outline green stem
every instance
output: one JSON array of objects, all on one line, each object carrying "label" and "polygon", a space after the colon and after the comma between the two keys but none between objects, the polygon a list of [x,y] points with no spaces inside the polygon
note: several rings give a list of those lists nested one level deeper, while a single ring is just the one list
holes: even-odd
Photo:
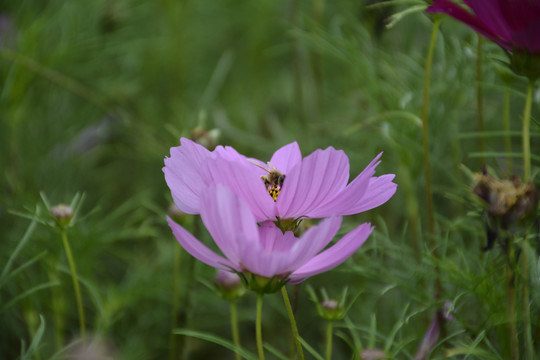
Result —
[{"label": "green stem", "polygon": [[[504,95],[504,106],[503,119],[503,123],[505,134],[505,139],[504,137],[505,145],[505,149],[507,154],[511,154],[512,150],[510,134],[510,90],[507,84]],[[507,160],[508,174],[512,174],[513,170],[512,157],[509,155],[507,155]]]},{"label": "green stem", "polygon": [[422,128],[425,176],[425,186],[427,202],[428,221],[429,231],[431,237],[431,241],[434,242],[435,227],[434,224],[434,214],[430,165],[429,142],[428,114],[429,104],[429,97],[430,77],[434,51],[437,36],[440,23],[440,17],[435,18],[426,62],[423,93],[422,120],[423,125]]},{"label": "green stem", "polygon": [[[237,311],[236,301],[232,300],[234,301],[230,301],[230,309],[231,323],[231,327],[233,339],[233,341],[236,347],[240,349],[241,347],[239,332],[238,326]],[[235,352],[235,359],[237,360],[241,360],[241,355]]]},{"label": "green stem", "polygon": [[263,360],[265,359],[262,339],[262,335],[261,322],[262,312],[263,294],[258,294],[257,303],[256,324],[256,339],[257,347],[259,358],[259,360]]},{"label": "green stem", "polygon": [[530,131],[530,123],[532,102],[534,86],[534,80],[530,79],[528,83],[526,101],[523,119],[523,128],[522,137],[523,147],[524,169],[524,182],[528,182],[531,177],[531,170],[530,137],[529,135]]},{"label": "green stem", "polygon": [[518,342],[516,324],[515,300],[516,296],[515,291],[514,260],[514,254],[512,241],[511,238],[509,242],[508,255],[508,262],[506,268],[506,274],[507,296],[508,303],[509,325],[511,360],[518,360],[519,357]]},{"label": "green stem", "polygon": [[[431,254],[437,260],[438,256],[435,234],[435,225],[431,175],[429,145],[429,95],[431,71],[435,46],[440,25],[441,17],[435,16],[426,62],[424,78],[422,116],[422,131],[425,175],[425,185],[427,205],[428,224]],[[435,282],[434,286],[435,290],[434,297],[438,301],[442,296],[442,285],[440,279],[440,270],[438,265],[435,265]],[[445,338],[445,330],[444,321],[441,324],[441,336]]]},{"label": "green stem", "polygon": [[304,357],[301,343],[300,342],[300,338],[295,319],[285,285],[281,289],[281,291],[290,321],[292,333],[296,343],[298,357],[300,360],[304,360]]},{"label": "green stem", "polygon": [[529,291],[528,287],[529,285],[528,262],[528,254],[527,243],[525,243],[522,250],[522,257],[521,266],[523,281],[523,294],[522,298],[523,316],[523,322],[525,334],[524,333],[526,346],[525,347],[527,360],[534,360],[534,352],[533,348],[531,327],[530,312],[530,305]]},{"label": "green stem", "polygon": [[330,320],[327,322],[326,337],[327,342],[326,345],[326,360],[331,360],[332,356],[332,347],[333,327],[333,322],[334,321]]},{"label": "green stem", "polygon": [[76,268],[74,260],[68,240],[67,235],[65,229],[61,229],[61,235],[66,254],[69,264],[73,282],[76,297],[78,313],[79,317],[80,330],[81,336],[83,343],[85,343],[85,338],[86,334],[85,327],[85,319],[84,312],[79,284],[77,276]]},{"label": "green stem", "polygon": [[182,259],[182,250],[183,250],[181,246],[175,246],[174,252],[173,263],[173,272],[172,295],[172,300],[171,323],[171,330],[169,350],[169,359],[173,360],[177,358],[176,351],[177,353],[177,343],[176,336],[173,331],[178,327],[178,305],[180,301],[180,289],[179,289],[181,280],[180,275]]},{"label": "green stem", "polygon": [[[477,95],[477,129],[479,133],[483,133],[483,98],[482,75],[482,67],[483,63],[482,56],[483,50],[482,46],[483,42],[482,36],[478,34],[477,51],[476,75]],[[484,138],[479,136],[479,152],[482,153],[484,152]],[[482,167],[485,162],[484,157],[480,157],[481,165]]]}]

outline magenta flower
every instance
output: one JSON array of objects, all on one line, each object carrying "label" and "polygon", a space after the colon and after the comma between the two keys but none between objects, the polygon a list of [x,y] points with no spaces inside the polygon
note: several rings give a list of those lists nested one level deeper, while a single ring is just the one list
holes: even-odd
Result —
[{"label": "magenta flower", "polygon": [[245,201],[234,194],[227,188],[221,185],[211,185],[200,197],[200,212],[202,220],[223,256],[211,250],[182,227],[168,217],[168,222],[176,238],[186,251],[199,260],[215,268],[236,272],[247,277],[256,276],[268,279],[277,279],[279,286],[274,291],[288,281],[298,283],[311,276],[332,269],[347,259],[362,245],[373,230],[370,224],[365,223],[350,232],[328,249],[323,250],[335,236],[341,224],[341,217],[330,217],[311,227],[299,239],[290,231],[283,233],[273,222],[265,221],[260,227]]},{"label": "magenta flower", "polygon": [[174,200],[179,209],[187,213],[196,214],[201,212],[201,198],[211,184],[221,184],[227,187],[235,194],[243,198],[257,221],[284,219],[294,219],[302,217],[321,218],[336,215],[347,215],[359,213],[376,207],[384,203],[395,193],[397,185],[392,182],[394,175],[390,174],[374,177],[376,167],[379,163],[380,154],[349,184],[349,162],[345,152],[330,147],[323,150],[319,149],[302,159],[298,144],[293,142],[277,150],[267,164],[260,161],[243,156],[230,147],[218,147],[212,152],[185,138],[181,138],[181,146],[171,148],[171,157],[165,159],[165,166],[163,170]]},{"label": "magenta flower", "polygon": [[434,0],[432,5],[427,8],[426,12],[439,13],[445,13],[466,24],[476,31],[499,45],[506,50],[511,52],[515,51],[533,54],[540,54],[540,1],[536,0],[464,0],[465,4],[470,8],[472,12],[449,0]]}]

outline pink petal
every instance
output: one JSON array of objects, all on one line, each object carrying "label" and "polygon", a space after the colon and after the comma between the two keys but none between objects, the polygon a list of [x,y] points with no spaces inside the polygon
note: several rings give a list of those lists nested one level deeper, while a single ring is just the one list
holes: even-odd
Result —
[{"label": "pink petal", "polygon": [[204,182],[209,185],[213,183],[217,184],[221,184],[228,188],[236,195],[243,198],[251,210],[257,221],[261,221],[271,219],[275,219],[275,205],[273,200],[265,188],[263,180],[260,177],[260,169],[246,161],[244,162],[236,162],[228,161],[218,156],[211,156],[201,167],[201,176]]},{"label": "pink petal", "polygon": [[352,255],[366,240],[373,230],[370,223],[364,223],[346,235],[332,246],[313,258],[311,260],[291,274],[291,282],[299,282],[309,277],[331,269],[339,265]]},{"label": "pink petal", "polygon": [[205,187],[200,175],[200,171],[201,165],[209,158],[211,153],[205,148],[186,138],[181,138],[181,146],[171,148],[171,157],[165,158],[163,170],[166,182],[171,191],[174,202],[181,211],[191,214],[199,214],[199,203],[200,197]]},{"label": "pink petal", "polygon": [[297,240],[292,232],[288,231],[284,234],[282,232],[273,222],[269,221],[264,221],[258,229],[259,231],[260,245],[261,251],[268,253],[275,252],[286,252],[290,251],[291,247],[295,244]]},{"label": "pink petal", "polygon": [[379,176],[371,178],[365,194],[355,205],[341,215],[346,215],[355,214],[372,209],[383,204],[391,198],[395,193],[398,185],[392,182],[395,176],[396,175],[390,174]]},{"label": "pink petal", "polygon": [[294,235],[290,232],[283,234],[280,229],[275,226],[272,222],[266,222],[259,228],[260,234],[260,243],[251,243],[243,242],[241,261],[242,266],[246,269],[255,274],[266,277],[272,277],[276,275],[288,274],[292,270],[290,264],[290,251],[278,251],[279,247],[287,246],[286,242],[291,242],[293,245],[295,241]]},{"label": "pink petal", "polygon": [[300,150],[297,142],[293,142],[278,149],[273,155],[270,161],[271,164],[275,165],[278,170],[283,173],[286,174],[297,164],[301,162],[302,158]]},{"label": "pink petal", "polygon": [[239,153],[233,148],[229,146],[223,146],[219,145],[221,146],[217,146],[214,152],[219,155],[224,159],[226,160],[233,161],[242,162],[246,160],[245,156]]},{"label": "pink petal", "polygon": [[342,221],[342,217],[335,216],[323,220],[317,225],[309,228],[301,237],[291,250],[291,255],[294,256],[291,260],[294,266],[290,270],[294,270],[302,266],[309,261],[318,253],[327,246],[334,237],[338,231]]},{"label": "pink petal", "polygon": [[317,150],[305,158],[288,173],[281,191],[276,203],[278,208],[278,215],[284,218],[293,218],[306,215],[310,211],[317,208],[322,204],[334,197],[346,186],[349,175],[349,162],[347,157],[343,151],[330,147],[324,150]]},{"label": "pink petal", "polygon": [[369,183],[372,177],[375,173],[375,168],[379,165],[382,154],[380,152],[368,165],[345,189],[336,196],[317,208],[308,213],[307,216],[314,218],[324,217],[336,214],[340,215],[357,213],[351,211],[365,194],[369,186]]},{"label": "pink petal", "polygon": [[239,271],[240,268],[227,259],[215,253],[203,244],[181,226],[176,223],[171,219],[167,217],[168,224],[172,230],[174,235],[178,241],[186,251],[199,260],[213,267],[225,270],[233,268]]},{"label": "pink petal", "polygon": [[240,264],[240,254],[242,246],[239,241],[246,241],[257,244],[259,240],[259,235],[255,219],[244,200],[234,194],[227,188],[221,185],[216,185],[212,184],[205,193],[202,198],[201,217],[206,227],[217,245],[226,257],[236,264]]}]

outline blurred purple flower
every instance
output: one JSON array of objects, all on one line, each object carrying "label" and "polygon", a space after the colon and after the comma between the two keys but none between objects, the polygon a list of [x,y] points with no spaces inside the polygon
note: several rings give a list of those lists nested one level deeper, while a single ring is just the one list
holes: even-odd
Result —
[{"label": "blurred purple flower", "polygon": [[245,157],[232,148],[219,146],[212,152],[186,138],[181,138],[181,146],[171,148],[171,157],[165,159],[164,174],[177,207],[186,213],[197,214],[201,212],[201,198],[210,184],[222,184],[244,199],[257,221],[281,219],[293,219],[301,217],[320,218],[336,215],[347,215],[359,213],[374,208],[384,203],[395,193],[397,185],[392,182],[394,175],[390,174],[374,177],[376,167],[379,163],[380,153],[349,185],[349,160],[344,152],[330,147],[324,150],[319,149],[303,159],[298,144],[293,142],[277,150],[267,164],[255,159]]},{"label": "blurred purple flower", "polygon": [[434,0],[432,5],[427,8],[427,12],[447,14],[464,23],[476,31],[499,45],[507,51],[525,52],[531,54],[540,54],[540,1],[536,0],[464,0],[465,4],[470,8],[472,12],[449,0]]},{"label": "blurred purple flower", "polygon": [[182,227],[168,217],[168,223],[178,241],[192,256],[207,264],[216,268],[250,276],[254,275],[267,279],[276,278],[280,285],[271,291],[277,290],[283,284],[289,281],[297,283],[313,275],[321,273],[337,266],[347,259],[362,245],[373,230],[370,224],[365,223],[350,232],[328,249],[323,250],[333,238],[339,229],[342,218],[336,216],[323,220],[317,225],[310,227],[299,239],[290,231],[283,233],[274,223],[267,221],[258,226],[255,218],[245,201],[222,185],[212,185],[200,197],[200,212],[202,220],[223,256],[211,250]]},{"label": "blurred purple flower", "polygon": [[438,311],[435,315],[432,321],[428,330],[425,334],[420,345],[419,349],[414,358],[414,360],[423,360],[427,359],[430,353],[438,343],[440,337],[441,327],[441,322],[443,318],[443,314]]},{"label": "blurred purple flower", "polygon": [[13,47],[15,39],[16,33],[17,32],[14,24],[10,16],[6,13],[0,13],[0,47]]}]

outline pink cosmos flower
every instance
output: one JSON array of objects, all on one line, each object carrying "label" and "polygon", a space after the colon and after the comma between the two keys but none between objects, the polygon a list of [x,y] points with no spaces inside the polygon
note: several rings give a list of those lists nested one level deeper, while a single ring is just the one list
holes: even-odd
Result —
[{"label": "pink cosmos flower", "polygon": [[466,24],[482,35],[496,43],[508,51],[520,51],[532,54],[540,54],[540,1],[536,0],[464,0],[465,4],[470,8],[472,12],[449,0],[434,0],[432,5],[427,8],[426,12],[445,13]]},{"label": "pink cosmos flower", "polygon": [[349,162],[345,153],[332,147],[323,150],[319,149],[303,159],[298,144],[294,142],[284,146],[276,151],[268,163],[245,157],[232,148],[219,146],[212,152],[188,139],[182,137],[181,146],[171,148],[171,157],[165,159],[164,174],[174,200],[179,209],[189,214],[198,214],[201,210],[201,198],[211,184],[221,184],[227,187],[235,194],[244,199],[257,221],[281,219],[294,219],[302,217],[321,218],[336,215],[347,215],[359,213],[376,207],[384,203],[395,193],[397,185],[392,182],[394,175],[390,174],[374,177],[376,167],[379,163],[380,154],[349,184]]},{"label": "pink cosmos flower", "polygon": [[373,229],[369,223],[365,223],[350,232],[332,246],[323,251],[336,234],[343,218],[336,216],[328,218],[309,228],[299,239],[290,231],[283,233],[273,222],[265,221],[260,227],[246,202],[222,185],[212,185],[201,195],[199,207],[202,220],[223,256],[211,250],[182,227],[168,217],[168,222],[176,238],[186,251],[199,260],[215,268],[251,275],[257,275],[264,278],[278,278],[281,285],[289,281],[297,283],[313,275],[332,269],[350,257],[365,241]]}]

